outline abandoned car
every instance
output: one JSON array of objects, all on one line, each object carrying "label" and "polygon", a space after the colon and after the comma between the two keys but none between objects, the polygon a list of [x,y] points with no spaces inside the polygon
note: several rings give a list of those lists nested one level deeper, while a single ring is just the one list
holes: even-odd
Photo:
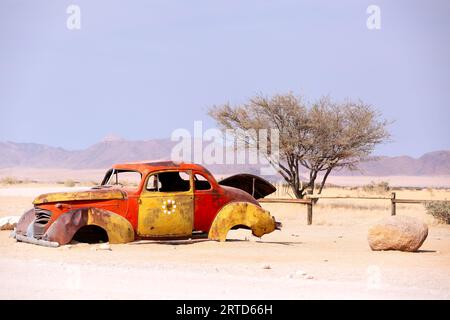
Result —
[{"label": "abandoned car", "polygon": [[57,246],[66,244],[72,241],[124,243],[142,239],[186,239],[194,235],[205,236],[212,240],[225,241],[229,230],[239,228],[251,229],[253,235],[260,237],[279,228],[280,224],[265,210],[261,208],[257,200],[274,192],[276,188],[264,179],[250,174],[239,174],[218,182],[207,169],[200,165],[188,163],[177,163],[170,161],[158,162],[117,164],[108,170],[101,184],[88,190],[83,191],[52,193],[40,195],[33,202],[34,208],[24,213],[17,225],[14,236],[17,240],[47,246]]}]

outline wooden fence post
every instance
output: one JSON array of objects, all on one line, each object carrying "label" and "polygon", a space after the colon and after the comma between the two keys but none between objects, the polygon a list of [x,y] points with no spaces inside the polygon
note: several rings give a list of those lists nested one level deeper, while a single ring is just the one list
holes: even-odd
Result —
[{"label": "wooden fence post", "polygon": [[396,193],[394,192],[392,192],[391,195],[391,214],[392,216],[396,215],[396,203],[395,201],[396,197]]},{"label": "wooden fence post", "polygon": [[312,223],[313,207],[313,202],[311,199],[310,201],[307,205],[307,225],[311,225]]},{"label": "wooden fence post", "polygon": [[[311,225],[312,224],[313,206],[313,199],[309,198],[309,202],[307,204],[307,225]],[[313,190],[310,188],[309,188],[306,190],[307,196],[310,195],[314,194],[313,193]]]}]

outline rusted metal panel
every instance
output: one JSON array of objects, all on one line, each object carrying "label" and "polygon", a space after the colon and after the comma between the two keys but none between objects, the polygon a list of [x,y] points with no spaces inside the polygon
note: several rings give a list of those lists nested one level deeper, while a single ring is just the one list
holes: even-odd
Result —
[{"label": "rusted metal panel", "polygon": [[[191,170],[172,170],[163,170],[152,173],[157,176],[158,181],[162,183],[161,189],[151,190],[144,189],[139,199],[138,224],[137,232],[140,237],[166,237],[170,236],[179,237],[191,236],[194,223],[194,190],[193,175]],[[183,180],[179,178],[179,172],[183,172],[189,176],[189,180]]]},{"label": "rusted metal panel", "polygon": [[33,208],[24,213],[19,220],[16,226],[16,234],[26,236],[28,227],[35,219],[35,209]]},{"label": "rusted metal panel", "polygon": [[274,218],[270,214],[269,212],[256,205],[245,202],[232,202],[222,208],[214,220],[208,235],[209,239],[214,240],[225,241],[229,230],[236,226],[244,226],[250,228],[254,236],[260,237],[275,230],[278,226]]},{"label": "rusted metal panel", "polygon": [[33,223],[33,238],[34,236],[37,240],[38,239],[42,238],[43,234],[46,232],[48,225],[47,225],[52,215],[52,212],[38,207],[35,207],[35,219]]},{"label": "rusted metal panel", "polygon": [[176,193],[168,193],[163,196],[159,195],[154,196],[150,195],[141,196],[141,204],[139,209],[138,226],[138,234],[141,236],[150,237],[173,236],[187,236],[191,235],[193,229],[194,213],[194,208],[193,193],[184,193],[180,194]]},{"label": "rusted metal panel", "polygon": [[271,194],[276,191],[276,187],[266,180],[262,178],[255,175],[249,174],[237,174],[224,179],[219,182],[220,185],[234,187],[245,191],[251,195],[256,199],[263,198]]},{"label": "rusted metal panel", "polygon": [[135,240],[135,235],[133,227],[129,221],[123,217],[119,215],[112,212],[100,209],[94,208],[90,208],[88,212],[88,218],[87,225],[94,225],[98,226],[102,228],[106,231],[108,235],[109,243],[113,244],[126,243],[131,242]]},{"label": "rusted metal panel", "polygon": [[75,234],[79,229],[87,224],[88,218],[88,208],[79,209],[73,210],[61,215],[48,229],[46,233],[44,234],[43,239],[44,240],[52,242],[57,242],[62,245],[69,243],[72,239]]},{"label": "rusted metal panel", "polygon": [[114,190],[92,190],[86,191],[70,192],[50,193],[41,195],[36,198],[32,203],[36,205],[55,202],[80,201],[104,200],[121,199],[126,199],[126,193],[121,190],[116,189]]},{"label": "rusted metal panel", "polygon": [[25,236],[18,234],[16,234],[15,237],[17,241],[24,242],[37,245],[48,247],[52,247],[54,248],[59,247],[59,243],[57,242],[52,242]]},{"label": "rusted metal panel", "polygon": [[96,225],[104,229],[108,235],[109,242],[113,244],[118,243],[125,243],[134,241],[134,230],[130,223],[124,218],[114,213],[105,210],[93,208],[81,208],[66,213],[62,215],[52,224],[44,235],[43,240],[54,242],[57,242],[62,245],[70,242],[77,231],[82,227],[88,225]]},{"label": "rusted metal panel", "polygon": [[201,191],[196,191],[194,195],[194,230],[200,231],[207,232],[210,228],[213,221],[218,212],[223,206],[229,202],[231,197],[223,192],[219,192],[216,188],[211,190]]}]

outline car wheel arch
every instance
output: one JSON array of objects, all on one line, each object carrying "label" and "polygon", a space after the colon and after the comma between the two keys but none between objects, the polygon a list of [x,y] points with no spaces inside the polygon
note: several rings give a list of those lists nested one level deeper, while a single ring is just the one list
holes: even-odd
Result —
[{"label": "car wheel arch", "polygon": [[243,226],[252,230],[252,234],[258,237],[260,237],[275,230],[276,228],[276,222],[269,212],[252,203],[246,202],[230,202],[220,209],[213,221],[210,229],[208,233],[208,238],[212,240],[225,241],[229,230],[239,226]]},{"label": "car wheel arch", "polygon": [[99,227],[105,230],[108,236],[109,242],[113,244],[122,243],[127,243],[133,241],[135,236],[133,227],[127,219],[113,212],[107,210],[90,207],[80,208],[64,213],[53,222],[49,227],[43,237],[43,240],[54,242],[57,242],[62,245],[69,243],[80,229],[90,225]]}]

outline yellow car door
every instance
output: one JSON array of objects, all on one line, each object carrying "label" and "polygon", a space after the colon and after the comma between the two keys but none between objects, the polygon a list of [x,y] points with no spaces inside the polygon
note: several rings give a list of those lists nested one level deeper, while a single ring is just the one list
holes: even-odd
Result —
[{"label": "yellow car door", "polygon": [[191,171],[180,171],[172,170],[153,173],[148,176],[139,200],[138,225],[137,232],[139,236],[150,237],[181,237],[190,236],[192,233],[194,218],[194,203],[193,180]]}]

